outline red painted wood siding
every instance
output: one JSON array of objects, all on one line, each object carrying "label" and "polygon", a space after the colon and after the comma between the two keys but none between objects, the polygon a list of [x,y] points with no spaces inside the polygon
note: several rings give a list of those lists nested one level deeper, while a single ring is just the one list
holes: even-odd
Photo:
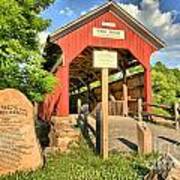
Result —
[{"label": "red painted wood siding", "polygon": [[[156,49],[149,43],[138,34],[127,24],[110,12],[108,12],[104,14],[78,29],[74,31],[62,38],[57,41],[57,43],[63,50],[65,57],[66,62],[68,63],[70,62],[88,46],[96,47],[117,48],[124,48],[130,50],[133,55],[140,61],[142,65],[146,66],[149,62],[149,57]],[[105,38],[93,37],[92,35],[92,31],[93,27],[102,28],[102,25],[101,25],[103,21],[113,22],[116,23],[116,27],[110,29],[121,29],[125,31],[125,40],[118,40]]]},{"label": "red painted wood siding", "polygon": [[[150,57],[153,52],[158,50],[146,40],[142,36],[136,32],[125,22],[119,18],[111,12],[107,12],[79,28],[59,39],[55,42],[60,46],[63,51],[64,59],[64,66],[60,67],[57,72],[56,75],[63,87],[56,87],[54,91],[51,95],[48,95],[43,105],[41,106],[40,115],[43,118],[49,118],[52,112],[55,111],[56,115],[61,116],[67,116],[69,113],[69,65],[85,48],[89,46],[93,47],[114,48],[122,48],[127,49],[136,57],[138,61],[142,64],[146,71],[145,76],[145,93],[146,99],[149,103],[151,100],[151,93],[150,70]],[[102,28],[102,21],[109,22],[114,22],[116,25],[116,27],[110,29],[120,29],[125,31],[125,39],[123,40],[110,39],[106,38],[93,37],[92,32],[94,27],[98,28]]]}]

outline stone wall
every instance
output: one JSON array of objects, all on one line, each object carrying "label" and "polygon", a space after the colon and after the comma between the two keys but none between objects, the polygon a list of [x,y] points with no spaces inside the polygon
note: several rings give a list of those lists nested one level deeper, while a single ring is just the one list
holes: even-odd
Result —
[{"label": "stone wall", "polygon": [[51,119],[52,124],[51,129],[49,136],[50,140],[50,151],[54,149],[51,148],[56,148],[57,151],[63,152],[67,152],[70,150],[70,146],[74,143],[78,143],[79,142],[81,137],[81,131],[80,133],[79,129],[75,128],[77,124],[76,119],[77,118],[73,116],[63,117],[59,117],[53,116]]}]

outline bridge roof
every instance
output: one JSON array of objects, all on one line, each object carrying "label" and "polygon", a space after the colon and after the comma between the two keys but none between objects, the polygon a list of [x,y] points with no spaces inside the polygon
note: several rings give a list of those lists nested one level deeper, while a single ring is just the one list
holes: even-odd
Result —
[{"label": "bridge roof", "polygon": [[141,23],[134,18],[126,11],[122,8],[116,3],[112,1],[106,3],[91,11],[66,25],[58,29],[53,33],[50,36],[50,40],[51,42],[55,42],[59,39],[63,37],[77,29],[81,27],[87,23],[98,17],[103,14],[110,11],[111,12],[113,13],[132,27],[134,31],[135,31],[139,34],[149,42],[155,47],[158,49],[165,47],[165,43],[159,38],[150,31]]}]

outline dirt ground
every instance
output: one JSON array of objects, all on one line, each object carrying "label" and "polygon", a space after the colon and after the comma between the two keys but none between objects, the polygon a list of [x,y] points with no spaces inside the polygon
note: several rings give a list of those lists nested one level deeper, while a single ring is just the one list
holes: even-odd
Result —
[{"label": "dirt ground", "polygon": [[[137,121],[131,118],[126,118],[118,116],[110,116],[109,119],[109,149],[112,150],[118,151],[125,152],[137,151],[137,126],[136,128]],[[170,152],[173,156],[180,160],[180,130],[176,130],[171,128],[155,124],[149,123],[147,123],[152,132],[153,138],[153,144],[154,150],[159,152],[162,153]],[[95,121],[92,117],[88,117],[88,121],[95,129]]]}]

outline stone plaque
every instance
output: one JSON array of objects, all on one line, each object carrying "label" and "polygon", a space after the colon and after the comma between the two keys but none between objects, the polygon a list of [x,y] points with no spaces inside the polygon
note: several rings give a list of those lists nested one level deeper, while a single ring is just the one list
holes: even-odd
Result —
[{"label": "stone plaque", "polygon": [[31,103],[22,93],[17,90],[13,89],[6,89],[0,91],[0,175],[8,174],[9,173],[13,173],[17,171],[34,170],[39,167],[42,166],[43,162],[39,143],[36,137],[35,130],[33,115],[33,107]]}]

